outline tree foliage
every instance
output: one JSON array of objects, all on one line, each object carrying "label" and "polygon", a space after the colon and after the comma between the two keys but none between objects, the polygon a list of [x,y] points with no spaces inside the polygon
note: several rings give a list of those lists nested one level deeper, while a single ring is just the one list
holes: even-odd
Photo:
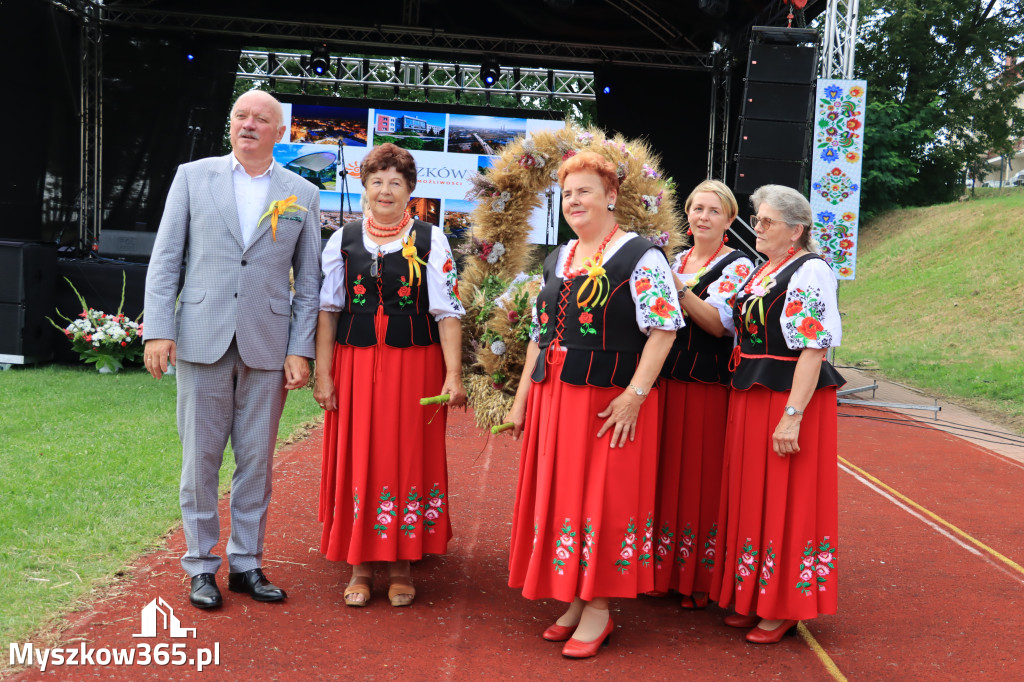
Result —
[{"label": "tree foliage", "polygon": [[858,77],[869,80],[864,175],[864,212],[870,214],[896,205],[924,205],[952,199],[961,191],[964,170],[978,172],[983,166],[985,153],[1012,154],[1013,145],[1024,133],[1024,112],[1016,106],[1024,66],[1008,74],[1004,58],[1020,56],[1024,45],[1024,0],[863,0],[860,5],[863,18],[857,50]]}]

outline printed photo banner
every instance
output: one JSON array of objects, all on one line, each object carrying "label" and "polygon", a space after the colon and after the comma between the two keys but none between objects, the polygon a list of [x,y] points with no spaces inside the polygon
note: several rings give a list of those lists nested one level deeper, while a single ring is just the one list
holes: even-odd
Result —
[{"label": "printed photo banner", "polygon": [[815,126],[812,152],[810,200],[814,222],[812,233],[821,246],[822,254],[841,280],[853,280],[855,276],[865,118],[866,80],[819,79],[817,83]]},{"label": "printed photo banner", "polygon": [[[376,144],[390,142],[409,150],[416,162],[418,174],[417,184],[409,203],[410,214],[442,227],[449,236],[461,238],[470,235],[470,216],[475,203],[466,200],[467,193],[473,188],[472,177],[492,165],[505,144],[524,134],[564,127],[565,121],[466,115],[419,111],[414,108],[395,110],[308,105],[283,102],[286,136],[274,149],[274,159],[314,184],[321,190],[321,222],[325,235],[347,222],[361,218],[362,186],[359,175],[360,163]],[[554,243],[557,239],[557,215],[553,232],[548,224],[546,211],[536,210],[529,217],[531,243]],[[348,171],[347,182],[339,175],[339,164]],[[560,211],[560,201],[554,201],[554,211]]]}]

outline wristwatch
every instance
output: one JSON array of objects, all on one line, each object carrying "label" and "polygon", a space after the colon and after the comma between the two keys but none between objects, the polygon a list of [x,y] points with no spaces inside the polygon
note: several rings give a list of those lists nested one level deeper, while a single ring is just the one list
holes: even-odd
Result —
[{"label": "wristwatch", "polygon": [[678,297],[681,300],[685,295],[685,293],[691,288],[687,284],[683,283],[677,291]]},{"label": "wristwatch", "polygon": [[799,410],[792,406],[787,406],[785,409],[785,415],[790,416],[803,415],[803,410]]},{"label": "wristwatch", "polygon": [[628,388],[633,390],[637,396],[641,398],[641,399],[645,399],[648,395],[650,391],[644,392],[642,389],[631,383],[628,384]]}]

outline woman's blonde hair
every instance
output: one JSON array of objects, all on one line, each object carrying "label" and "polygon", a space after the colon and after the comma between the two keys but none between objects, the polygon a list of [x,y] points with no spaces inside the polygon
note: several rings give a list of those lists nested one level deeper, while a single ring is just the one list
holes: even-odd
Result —
[{"label": "woman's blonde hair", "polygon": [[730,221],[736,218],[738,214],[738,202],[729,187],[722,182],[717,180],[707,179],[694,188],[686,199],[684,206],[684,213],[688,214],[695,195],[701,192],[708,192],[715,193],[720,199]]}]

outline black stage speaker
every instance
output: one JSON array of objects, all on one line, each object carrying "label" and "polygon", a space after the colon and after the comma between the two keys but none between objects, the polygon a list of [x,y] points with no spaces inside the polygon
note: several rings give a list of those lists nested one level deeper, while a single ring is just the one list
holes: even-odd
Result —
[{"label": "black stage speaker", "polygon": [[737,194],[750,194],[762,184],[779,184],[803,190],[810,153],[811,127],[817,55],[817,34],[814,30],[753,27],[737,147],[735,182],[733,188]]},{"label": "black stage speaker", "polygon": [[0,363],[23,364],[49,359],[52,351],[52,338],[46,316],[54,316],[56,265],[56,244],[0,241],[0,329],[6,330],[0,336]]}]

